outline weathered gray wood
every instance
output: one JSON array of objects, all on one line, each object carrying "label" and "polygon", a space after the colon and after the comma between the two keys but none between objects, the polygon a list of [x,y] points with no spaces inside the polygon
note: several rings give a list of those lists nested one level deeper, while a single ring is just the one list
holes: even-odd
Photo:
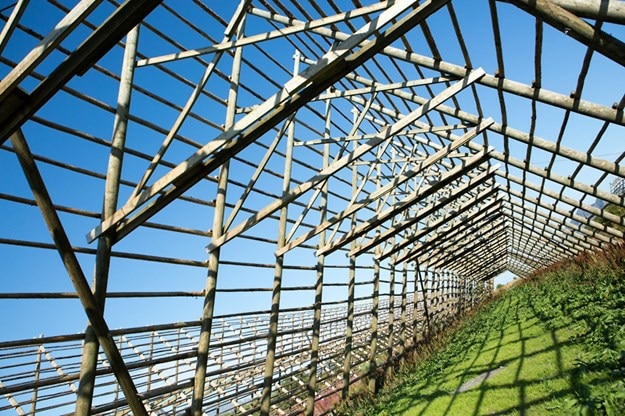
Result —
[{"label": "weathered gray wood", "polygon": [[550,0],[554,3],[562,8],[571,12],[578,16],[603,21],[624,24],[625,22],[625,2],[618,0]]},{"label": "weathered gray wood", "polygon": [[[400,263],[406,261],[414,249],[418,247],[414,242],[434,231],[440,226],[449,222],[456,215],[460,215],[481,202],[482,200],[491,196],[498,190],[494,189],[485,189],[474,198],[463,204],[458,210],[457,214],[448,215],[444,216],[426,227],[419,230],[413,235],[401,242],[394,244],[391,249],[376,256],[379,260],[383,260],[389,257],[393,256],[392,263]],[[461,224],[469,224],[473,222],[475,218],[479,218],[493,212],[493,209],[498,209],[500,199],[498,198],[480,205],[480,211],[464,220],[452,226],[451,230]],[[398,252],[405,249],[411,245],[415,245],[403,255],[397,255]],[[434,244],[429,241],[423,246]],[[445,234],[445,232],[435,234],[438,235]]]},{"label": "weathered gray wood", "polygon": [[[139,32],[139,27],[137,26],[127,35],[126,47],[122,64],[122,72],[118,95],[118,106],[113,128],[113,135],[105,185],[102,214],[102,218],[112,215],[117,207],[129,112],[134,71],[134,63],[136,55]],[[88,416],[91,412],[95,383],[99,344],[97,334],[91,324],[87,326],[85,333],[85,341],[81,363],[81,374],[75,409],[77,416]],[[104,235],[98,242],[94,275],[93,293],[98,305],[100,313],[104,314],[105,301],[108,288],[108,282],[112,245],[110,237]]]},{"label": "weathered gray wood", "polygon": [[[161,146],[153,158],[141,179],[138,182],[130,198],[135,197],[143,188],[152,175],[157,166],[179,131],[198,99],[201,95],[206,84],[223,56],[224,51],[220,51],[214,55],[212,60],[206,67],[200,79],[187,100],[182,110],[179,114],[170,130],[167,134]],[[245,14],[245,8],[248,4],[250,0],[241,0],[237,9],[230,22],[241,22]],[[233,28],[227,29],[225,35],[224,42],[231,39],[235,35],[238,25]]]},{"label": "weathered gray wood", "polygon": [[[362,7],[346,12],[302,23],[294,24],[286,28],[276,30],[269,32],[245,37],[235,40],[224,39],[221,43],[215,45],[149,58],[143,59],[137,62],[137,66],[142,66],[151,65],[185,59],[212,53],[222,52],[232,49],[262,42],[298,33],[309,30],[313,28],[326,26],[353,18],[384,10],[390,6],[391,2],[383,1],[369,6]],[[245,7],[239,7],[236,12],[236,15],[245,11]],[[230,30],[226,27],[226,34]],[[249,3],[252,1],[247,1],[246,8]]]},{"label": "weathered gray wood", "polygon": [[[209,254],[204,302],[202,313],[201,328],[198,343],[198,352],[195,369],[194,380],[190,412],[193,416],[201,416],[203,413],[208,360],[211,341],[219,270],[221,252],[217,250]],[[213,225],[212,234],[213,238],[219,237],[224,232],[224,221],[228,183],[230,172],[229,162],[222,165],[219,175],[218,188],[213,216]],[[238,98],[242,56],[242,48],[237,48],[234,55],[226,116],[224,124],[225,128],[231,128],[235,122],[235,111]],[[245,25],[245,15],[244,8],[247,4],[247,0],[242,0],[232,20],[239,23],[227,30],[226,37],[235,35],[239,38],[244,35]],[[191,106],[197,98],[193,96],[204,86],[194,91],[187,104]],[[206,79],[210,76],[213,66],[209,65],[203,75]],[[216,55],[217,62],[222,55]],[[215,59],[211,64],[216,64]]]},{"label": "weathered gray wood", "polygon": [[[418,211],[414,216],[396,224],[391,228],[358,247],[356,252],[361,253],[368,249],[372,246],[377,245],[401,231],[416,224],[427,216],[464,196],[492,176],[494,172],[493,169],[482,173],[472,178],[466,183],[453,189],[447,199],[441,204],[431,204]],[[447,214],[430,224],[426,228],[416,229],[414,233],[405,236],[403,242],[394,241],[390,249],[376,256],[377,259],[382,260],[394,255],[400,251],[406,248],[421,237],[436,229],[436,227],[449,221],[453,221],[454,217],[463,213],[485,199],[497,193],[499,187],[496,186],[481,190],[474,198],[463,202],[457,209],[456,214]],[[490,203],[484,205],[485,209]]]},{"label": "weathered gray wood", "polygon": [[[530,99],[534,99],[543,103],[621,125],[625,125],[625,113],[619,110],[584,100],[576,99],[567,95],[535,87],[493,75],[487,74],[480,80],[479,84]],[[398,59],[446,74],[462,77],[466,76],[470,69],[441,60],[431,58],[417,53],[388,46],[380,52],[390,57]],[[311,31],[332,39],[340,40],[346,38],[347,34],[324,28],[318,28]],[[261,10],[251,8],[250,13],[286,24],[290,22],[287,17],[274,14],[269,14]]]},{"label": "weathered gray wood", "polygon": [[[494,120],[488,119],[479,124],[476,128],[426,159],[419,164],[418,168],[409,171],[397,177],[383,187],[377,190],[366,198],[350,205],[343,211],[307,233],[286,245],[276,254],[280,254],[288,251],[305,242],[310,238],[356,212],[379,198],[387,194],[400,185],[424,171],[461,146],[467,143],[491,124]],[[479,78],[483,73],[478,70],[475,74],[447,89],[436,97],[401,119],[390,130],[387,135],[391,137],[398,133],[407,125],[415,121],[427,112],[433,109],[443,101],[449,98]],[[365,153],[359,151],[362,146],[356,149],[360,155]],[[370,143],[380,139],[371,139]]]},{"label": "weathered gray wood", "polygon": [[[527,133],[499,123],[494,123],[487,129],[496,133],[507,136],[521,142],[555,154],[576,162],[625,178],[625,167],[618,164],[557,143],[540,137],[536,135],[531,136]],[[482,118],[476,115],[442,104],[436,108],[443,114],[459,118],[463,121],[472,125],[479,123]],[[396,90],[391,93],[401,98],[420,104],[425,103],[427,99],[405,91]],[[398,117],[398,114],[389,109],[374,105],[373,109],[393,117]],[[367,85],[375,85],[375,82],[362,77],[353,77],[347,76]],[[573,106],[575,99],[563,95],[559,98],[553,97],[559,102],[564,102],[568,99]],[[526,98],[534,97],[532,93],[533,89],[528,87]],[[432,127],[425,123],[416,123],[423,129]],[[490,75],[486,74],[477,83],[483,83]],[[592,116],[599,119],[604,119],[596,114]],[[434,129],[433,133],[441,133],[441,131]],[[611,109],[616,115],[619,110]],[[566,107],[572,112],[576,109]]]},{"label": "weathered gray wood", "polygon": [[71,11],[62,18],[49,34],[20,61],[0,82],[0,103],[4,102],[8,95],[19,86],[20,82],[28,76],[40,62],[48,56],[99,4],[103,0],[81,0]]},{"label": "weathered gray wood", "polygon": [[[271,308],[267,340],[267,347],[263,379],[263,386],[261,394],[261,405],[260,412],[261,416],[269,416],[270,412],[272,392],[274,387],[274,370],[277,351],[278,337],[278,323],[280,316],[280,305],[284,267],[284,256],[276,256],[272,293]],[[293,160],[293,145],[295,132],[294,113],[288,127],[283,176],[282,193],[288,192],[291,184],[291,180]],[[277,248],[282,247],[286,241],[288,210],[288,205],[284,205],[280,211],[280,216],[278,225],[277,242]],[[293,71],[295,77],[299,72],[300,61],[296,55]]]}]

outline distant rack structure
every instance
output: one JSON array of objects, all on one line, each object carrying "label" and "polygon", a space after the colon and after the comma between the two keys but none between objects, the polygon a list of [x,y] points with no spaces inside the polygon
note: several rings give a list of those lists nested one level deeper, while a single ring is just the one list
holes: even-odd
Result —
[{"label": "distant rack structure", "polygon": [[625,146],[625,2],[613,0],[428,0],[424,1],[304,0],[242,0],[238,2],[195,0],[17,0],[0,3],[0,122],[0,260],[3,265],[0,312],[5,318],[0,327],[0,410],[8,414],[219,415],[323,415],[358,389],[377,390],[378,379],[434,334],[491,295],[495,278],[506,271],[520,278],[560,261],[622,241],[625,218],[614,213],[625,207]]}]

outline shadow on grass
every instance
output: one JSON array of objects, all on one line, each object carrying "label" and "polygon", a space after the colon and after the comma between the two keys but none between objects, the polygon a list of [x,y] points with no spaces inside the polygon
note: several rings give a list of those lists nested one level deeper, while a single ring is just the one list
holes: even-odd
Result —
[{"label": "shadow on grass", "polygon": [[[454,362],[453,366],[445,370],[443,376],[419,380],[420,392],[406,394],[389,409],[390,414],[431,415],[458,415],[460,409],[463,415],[498,415],[513,414],[528,415],[531,407],[542,406],[555,414],[567,414],[571,399],[580,387],[579,372],[563,362],[563,349],[574,344],[571,339],[559,340],[559,331],[565,331],[567,326],[564,322],[558,327],[545,328],[535,316],[528,316],[526,307],[522,312],[519,303],[507,298],[496,312],[506,316],[487,330],[487,334],[478,341],[473,337],[471,344]],[[480,375],[473,388],[460,392],[459,388]],[[506,369],[491,377],[484,374],[502,367]],[[455,374],[466,368],[460,375]]]}]

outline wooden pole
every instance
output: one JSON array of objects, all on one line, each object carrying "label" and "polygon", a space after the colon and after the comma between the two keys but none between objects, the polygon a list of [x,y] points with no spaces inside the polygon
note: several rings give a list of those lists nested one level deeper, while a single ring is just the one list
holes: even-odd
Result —
[{"label": "wooden pole", "polygon": [[[347,310],[345,336],[345,351],[343,367],[343,378],[342,397],[344,400],[349,398],[349,393],[351,382],[351,378],[353,339],[354,313],[355,284],[356,276],[356,256],[349,256],[348,285],[347,302],[348,300]],[[358,166],[352,165],[352,193],[355,193],[358,188]],[[357,223],[356,212],[351,217],[351,228],[355,227]],[[355,248],[355,242],[352,242],[352,248]],[[354,149],[357,145],[354,141]]]},{"label": "wooden pole", "polygon": [[0,32],[0,55],[1,55],[18,23],[26,8],[30,0],[18,0],[15,5],[11,14],[5,24],[3,28]]},{"label": "wooden pole", "polygon": [[550,25],[598,52],[622,66],[625,66],[625,44],[618,39],[600,30],[597,30],[588,23],[579,17],[556,4],[551,0],[508,0],[513,4],[542,20]]},{"label": "wooden pole", "polygon": [[[310,370],[307,388],[306,416],[314,416],[315,397],[317,389],[317,373],[319,358],[319,347],[321,331],[321,313],[322,305],[325,256],[321,255],[317,257],[317,270],[315,288],[315,295],[313,317]],[[329,188],[327,180],[321,188],[320,217],[320,223],[324,223],[327,218],[328,188]],[[325,125],[324,136],[329,137],[331,124],[331,100],[326,100],[325,121]],[[323,153],[323,169],[329,165],[330,155],[330,144],[324,144]],[[326,241],[326,231],[319,233],[319,246],[325,245]],[[298,54],[295,55],[299,58]]]},{"label": "wooden pole", "polygon": [[[119,87],[117,111],[114,122],[111,150],[108,165],[103,202],[102,218],[106,218],[114,213],[117,207],[128,121],[139,31],[138,25],[127,36]],[[75,411],[77,416],[86,416],[90,414],[95,386],[95,377],[98,359],[99,344],[97,336],[92,325],[88,325],[85,332],[85,342],[83,347],[81,365],[81,375],[77,395]],[[98,241],[95,264],[93,291],[100,313],[104,313],[112,248],[112,239],[108,236],[102,236]]]},{"label": "wooden pole", "polygon": [[[261,399],[261,407],[260,412],[261,416],[269,416],[270,411],[273,382],[273,374],[275,365],[276,353],[276,349],[278,338],[278,325],[280,309],[280,301],[281,297],[284,259],[284,255],[277,256],[274,271],[274,277],[270,318],[267,342],[267,351]],[[282,194],[287,193],[290,187],[293,156],[293,146],[295,131],[295,118],[294,114],[288,122],[287,141],[285,156],[285,165],[283,177],[283,181]],[[284,205],[280,211],[280,215],[277,239],[277,249],[283,247],[286,243],[286,231],[288,216],[288,205]],[[298,77],[299,71],[300,61],[298,52],[296,52],[295,57],[293,73],[294,77]]]},{"label": "wooden pole", "polygon": [[[194,378],[194,385],[191,406],[191,415],[196,416],[201,416],[203,412],[203,402],[205,394],[205,388],[208,360],[208,353],[210,346],[217,287],[220,258],[220,250],[216,250],[209,253],[207,272],[206,293],[202,314],[202,322],[198,345],[198,353]],[[224,232],[223,228],[229,173],[229,161],[221,166],[218,182],[217,193],[213,217],[213,223],[212,238],[219,238]],[[242,59],[242,48],[237,48],[234,55],[225,124],[227,129],[234,125]],[[245,19],[241,18],[237,30],[237,38],[244,36]]]},{"label": "wooden pole", "polygon": [[130,406],[135,415],[147,416],[147,412],[138,395],[137,390],[111,335],[107,324],[82,270],[49,195],[44,182],[34,161],[21,130],[17,130],[11,137],[11,142],[34,195],[41,212],[71,280],[100,343]]},{"label": "wooden pole", "polygon": [[[371,326],[369,364],[369,376],[368,389],[373,394],[377,394],[377,365],[378,343],[379,296],[380,274],[380,260],[374,256],[373,287],[371,311]],[[380,190],[381,185],[381,166],[377,165],[376,189]],[[378,199],[376,208],[376,212],[380,210],[382,206],[382,200]],[[375,250],[376,254],[380,253],[380,247],[376,245]],[[379,235],[379,231],[376,235]]]}]

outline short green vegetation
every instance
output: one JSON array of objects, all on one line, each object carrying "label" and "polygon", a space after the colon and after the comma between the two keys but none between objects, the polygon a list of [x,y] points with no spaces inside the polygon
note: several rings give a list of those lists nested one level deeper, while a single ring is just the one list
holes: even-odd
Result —
[{"label": "short green vegetation", "polygon": [[507,291],[460,325],[430,357],[402,370],[395,380],[374,399],[360,400],[357,407],[343,414],[368,415],[625,415],[625,247],[619,246],[607,252],[583,256],[567,263],[560,264]]}]

